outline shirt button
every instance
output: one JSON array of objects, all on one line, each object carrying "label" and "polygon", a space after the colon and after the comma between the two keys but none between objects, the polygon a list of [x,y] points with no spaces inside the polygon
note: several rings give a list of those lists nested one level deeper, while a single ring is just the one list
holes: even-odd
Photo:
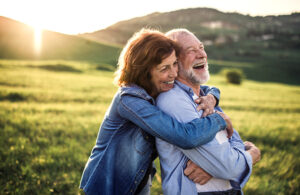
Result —
[{"label": "shirt button", "polygon": [[134,181],[135,185],[137,182],[138,181]]},{"label": "shirt button", "polygon": [[141,170],[141,172],[144,172],[144,170]]}]

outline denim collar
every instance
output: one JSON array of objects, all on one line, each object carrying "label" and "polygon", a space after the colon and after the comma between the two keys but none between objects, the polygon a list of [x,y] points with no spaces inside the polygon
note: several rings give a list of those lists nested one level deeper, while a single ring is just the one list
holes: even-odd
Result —
[{"label": "denim collar", "polygon": [[131,95],[142,98],[148,101],[150,101],[154,104],[155,102],[153,98],[142,88],[139,86],[135,84],[131,84],[133,85],[129,85],[120,87],[120,94],[123,95]]}]

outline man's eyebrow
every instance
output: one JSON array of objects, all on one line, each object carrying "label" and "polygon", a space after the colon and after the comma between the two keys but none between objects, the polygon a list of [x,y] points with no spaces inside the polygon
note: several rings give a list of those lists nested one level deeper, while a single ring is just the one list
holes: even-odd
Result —
[{"label": "man's eyebrow", "polygon": [[185,50],[192,49],[190,48],[194,49],[194,47],[192,46],[190,46],[185,49]]}]

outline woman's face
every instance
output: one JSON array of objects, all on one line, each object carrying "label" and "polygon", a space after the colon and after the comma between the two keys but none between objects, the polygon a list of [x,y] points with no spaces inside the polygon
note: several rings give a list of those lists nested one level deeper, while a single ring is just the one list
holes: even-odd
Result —
[{"label": "woman's face", "polygon": [[174,81],[177,76],[178,68],[178,63],[177,58],[175,54],[175,50],[174,50],[171,55],[164,59],[161,63],[156,66],[150,71],[151,77],[151,83],[154,85],[151,96],[157,96],[159,93],[167,91],[173,88],[174,84]]}]

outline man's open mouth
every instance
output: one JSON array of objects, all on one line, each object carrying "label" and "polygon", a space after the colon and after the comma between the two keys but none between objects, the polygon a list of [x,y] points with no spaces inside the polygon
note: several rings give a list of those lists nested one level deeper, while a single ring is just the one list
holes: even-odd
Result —
[{"label": "man's open mouth", "polygon": [[195,65],[194,64],[193,69],[203,69],[205,67],[205,63],[200,63]]}]

